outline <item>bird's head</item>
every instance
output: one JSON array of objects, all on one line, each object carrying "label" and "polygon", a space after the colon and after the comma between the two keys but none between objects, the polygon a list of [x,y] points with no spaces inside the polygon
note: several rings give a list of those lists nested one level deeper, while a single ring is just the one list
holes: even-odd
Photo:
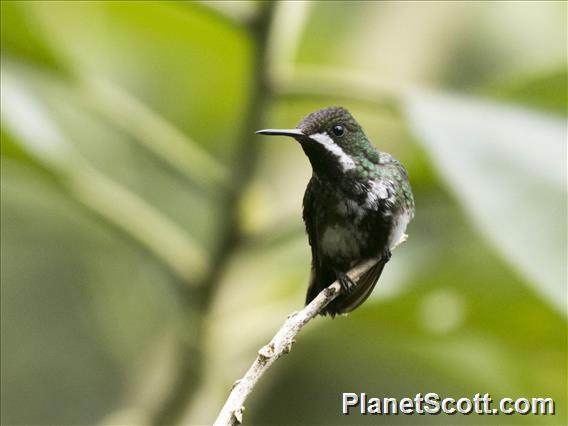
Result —
[{"label": "bird's head", "polygon": [[362,128],[349,112],[344,107],[328,107],[313,112],[302,119],[295,129],[272,129],[258,130],[256,134],[291,136],[299,142],[310,161],[314,172],[318,175],[339,178],[359,166],[359,162],[364,158],[373,161],[378,154],[374,148],[369,142]]}]

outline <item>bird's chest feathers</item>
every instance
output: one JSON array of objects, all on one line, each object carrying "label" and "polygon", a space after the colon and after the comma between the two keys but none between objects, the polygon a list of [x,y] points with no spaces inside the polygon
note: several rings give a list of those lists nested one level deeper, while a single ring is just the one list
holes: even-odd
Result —
[{"label": "bird's chest feathers", "polygon": [[363,184],[358,184],[358,186],[353,188],[351,196],[347,196],[334,200],[335,212],[341,219],[358,223],[362,221],[369,215],[391,215],[393,209],[396,203],[396,197],[394,185],[393,181],[378,181],[370,180]]},{"label": "bird's chest feathers", "polygon": [[370,227],[368,221],[372,212],[365,204],[366,199],[363,194],[356,199],[344,197],[334,197],[328,200],[329,207],[323,215],[320,225],[320,244],[322,253],[328,257],[335,258],[354,259],[359,257],[369,238]]},{"label": "bird's chest feathers", "polygon": [[351,224],[343,223],[339,223],[331,224],[324,228],[321,240],[321,249],[324,255],[335,258],[338,257],[351,259],[356,258],[360,255],[362,244],[367,237],[366,232]]},{"label": "bird's chest feathers", "polygon": [[319,229],[321,253],[325,256],[331,258],[355,259],[361,256],[370,255],[369,251],[386,246],[391,247],[405,230],[408,218],[399,210],[394,182],[386,180],[382,181],[371,181],[363,185],[349,197],[344,194],[340,196],[336,191],[333,196],[326,197],[324,212],[320,211],[320,224]]}]

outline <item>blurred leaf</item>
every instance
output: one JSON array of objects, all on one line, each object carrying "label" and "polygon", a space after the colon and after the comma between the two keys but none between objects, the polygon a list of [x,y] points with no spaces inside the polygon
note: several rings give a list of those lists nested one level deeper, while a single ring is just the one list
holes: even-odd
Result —
[{"label": "blurred leaf", "polygon": [[119,88],[106,81],[98,81],[93,77],[86,80],[83,86],[84,94],[93,107],[114,123],[118,127],[126,130],[158,156],[162,158],[171,166],[181,172],[192,180],[208,187],[210,191],[221,190],[229,185],[227,169],[192,140],[155,112]]},{"label": "blurred leaf", "polygon": [[2,127],[14,137],[28,154],[59,178],[75,197],[95,212],[141,243],[165,263],[187,284],[196,283],[207,267],[207,258],[199,246],[186,235],[177,225],[136,195],[93,168],[68,142],[49,112],[28,86],[4,66],[2,70]]},{"label": "blurred leaf", "polygon": [[422,93],[412,93],[407,97],[406,106],[410,120],[419,141],[423,144],[447,185],[462,204],[474,223],[512,265],[516,267],[545,299],[562,312],[566,312],[566,122],[560,119],[471,99]]},{"label": "blurred leaf", "polygon": [[92,216],[86,215],[82,207],[65,196],[61,190],[48,182],[30,166],[23,166],[16,161],[3,159],[1,168],[2,218],[1,293],[2,329],[2,424],[93,424],[109,411],[115,409],[124,399],[130,375],[138,359],[151,349],[150,343],[174,322],[179,308],[172,287],[173,278],[152,256]]},{"label": "blurred leaf", "polygon": [[147,110],[158,111],[161,117],[183,133],[189,135],[222,162],[227,162],[232,158],[235,136],[240,129],[240,122],[247,105],[251,57],[251,43],[246,32],[199,4],[180,4],[172,2],[35,2],[32,8],[38,27],[48,43],[82,81],[90,82],[93,77],[98,81],[104,81],[135,97]]},{"label": "blurred leaf", "polygon": [[[229,19],[233,22],[239,24],[250,22],[254,16],[258,11],[259,6],[264,5],[260,2],[251,0],[231,1],[233,0],[200,0],[199,2],[221,14],[223,16]],[[190,4],[187,2],[179,2],[185,5]]]},{"label": "blurred leaf", "polygon": [[31,10],[27,2],[10,1],[4,1],[0,3],[1,12],[0,17],[1,21],[0,26],[1,37],[0,37],[2,53],[18,57],[34,64],[61,72],[65,72],[65,67],[51,48],[37,30],[37,23]]},{"label": "blurred leaf", "polygon": [[[485,86],[487,81],[498,77],[507,79],[566,62],[566,2],[391,2],[339,1],[335,2],[314,2],[295,56],[294,68],[344,70],[344,73],[359,75],[372,82],[371,87],[380,85],[388,89],[412,87],[452,87],[467,91]],[[294,21],[290,37],[297,40]],[[342,90],[339,83],[332,91]],[[535,25],[535,22],[546,22],[546,25]]]},{"label": "blurred leaf", "polygon": [[523,78],[511,79],[490,85],[485,92],[496,99],[520,104],[550,112],[566,115],[568,111],[568,68],[561,68]]},{"label": "blurred leaf", "polygon": [[56,179],[56,176],[39,162],[16,142],[12,136],[7,133],[3,126],[0,130],[0,153],[2,158],[9,158],[14,159],[23,164],[30,164],[35,169],[43,172],[52,179]]}]

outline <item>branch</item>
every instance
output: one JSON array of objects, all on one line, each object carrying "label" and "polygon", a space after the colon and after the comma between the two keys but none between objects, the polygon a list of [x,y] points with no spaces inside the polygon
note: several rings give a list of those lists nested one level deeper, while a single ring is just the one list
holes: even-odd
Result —
[{"label": "branch", "polygon": [[[216,426],[236,425],[242,422],[244,403],[262,376],[275,361],[285,354],[289,353],[296,337],[304,326],[318,314],[324,308],[340,294],[341,290],[340,283],[336,281],[320,292],[315,299],[301,310],[290,315],[269,343],[260,349],[254,362],[242,379],[237,380],[228,398],[220,412],[214,424]],[[379,259],[373,258],[361,263],[349,271],[347,275],[355,282],[366,272],[376,264]]]}]

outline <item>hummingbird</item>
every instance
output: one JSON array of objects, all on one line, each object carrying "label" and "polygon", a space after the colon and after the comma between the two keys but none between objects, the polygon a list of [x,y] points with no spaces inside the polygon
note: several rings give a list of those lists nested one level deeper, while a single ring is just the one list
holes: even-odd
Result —
[{"label": "hummingbird", "polygon": [[[327,107],[310,113],[293,129],[266,129],[255,132],[262,135],[280,135],[292,137],[298,142],[311,163],[312,173],[303,198],[303,217],[312,255],[311,274],[306,300],[307,305],[324,289],[337,280],[343,291],[321,311],[322,315],[348,314],[362,304],[370,295],[391,255],[391,250],[406,237],[406,227],[414,215],[414,202],[407,172],[400,162],[390,155],[375,148],[349,111],[342,107]],[[377,262],[354,283],[346,273],[359,263],[376,257]]]}]

